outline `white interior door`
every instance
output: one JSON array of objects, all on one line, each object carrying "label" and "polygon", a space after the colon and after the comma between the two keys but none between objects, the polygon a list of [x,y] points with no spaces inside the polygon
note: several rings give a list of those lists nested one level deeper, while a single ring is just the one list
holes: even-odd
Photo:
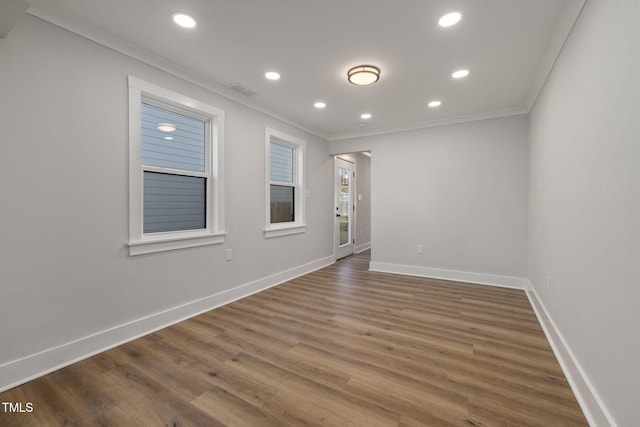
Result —
[{"label": "white interior door", "polygon": [[334,230],[335,228],[334,240],[336,259],[345,257],[354,253],[354,218],[355,214],[354,201],[354,164],[336,157],[334,164],[334,191],[335,213]]}]

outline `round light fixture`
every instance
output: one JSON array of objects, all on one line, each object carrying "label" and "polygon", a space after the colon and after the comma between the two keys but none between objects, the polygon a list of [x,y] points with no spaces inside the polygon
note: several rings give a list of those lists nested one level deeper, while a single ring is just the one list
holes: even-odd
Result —
[{"label": "round light fixture", "polygon": [[180,26],[184,28],[193,28],[197,25],[195,19],[190,16],[183,13],[174,13],[172,16],[175,23]]},{"label": "round light fixture", "polygon": [[160,123],[157,125],[157,129],[163,132],[173,132],[176,130],[176,126],[172,124],[168,123]]},{"label": "round light fixture", "polygon": [[322,109],[326,107],[326,103],[322,102],[316,102],[314,105],[314,107],[318,109]]},{"label": "round light fixture", "polygon": [[380,69],[374,66],[368,65],[361,65],[352,68],[347,72],[349,82],[356,85],[369,85],[373,83],[377,82],[380,76]]},{"label": "round light fixture", "polygon": [[361,114],[360,118],[366,120],[370,119],[373,116],[369,113],[364,113],[362,114]]},{"label": "round light fixture", "polygon": [[265,77],[270,80],[279,80],[281,76],[280,75],[279,73],[272,71],[270,71],[265,73]]},{"label": "round light fixture", "polygon": [[462,69],[461,70],[455,71],[451,76],[456,79],[464,78],[464,77],[468,76],[470,70]]},{"label": "round light fixture", "polygon": [[456,12],[452,12],[442,16],[438,22],[441,27],[448,27],[452,26],[456,24],[460,21],[462,16],[460,13]]},{"label": "round light fixture", "polygon": [[163,138],[166,140],[173,140],[174,138],[170,136],[167,136]]},{"label": "round light fixture", "polygon": [[428,103],[428,106],[432,108],[439,107],[441,105],[441,101],[436,100]]}]

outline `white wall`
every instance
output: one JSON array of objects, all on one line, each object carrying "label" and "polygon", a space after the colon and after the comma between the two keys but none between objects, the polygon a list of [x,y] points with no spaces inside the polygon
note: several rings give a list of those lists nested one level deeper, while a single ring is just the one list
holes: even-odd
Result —
[{"label": "white wall", "polygon": [[[67,363],[70,359],[122,340],[216,304],[332,261],[332,160],[328,152],[329,143],[220,96],[27,15],[0,45],[0,389],[27,376]],[[132,257],[127,255],[128,225],[128,141],[127,74],[223,109],[226,115],[226,243],[219,245]],[[308,231],[302,234],[264,240],[264,139],[265,125],[307,140],[306,182],[311,196],[306,200]],[[246,284],[251,286],[215,298],[211,297]],[[233,261],[225,262],[226,248],[233,248]]]},{"label": "white wall", "polygon": [[[634,267],[640,259],[640,166],[640,57],[639,2],[635,0],[589,0],[571,34],[531,114],[338,142],[331,144],[160,71],[27,16],[0,45],[0,385],[12,361],[193,301],[249,283],[267,284],[293,270],[322,261],[332,253],[332,181],[332,154],[371,150],[373,262],[382,265],[402,265],[414,272],[452,271],[478,273],[499,279],[503,276],[528,277],[595,394],[611,414],[603,415],[621,426],[635,425],[634,398],[640,395],[640,328],[638,274]],[[130,74],[226,110],[227,240],[224,245],[130,258],[127,254],[127,143],[126,78]],[[264,126],[278,128],[308,141],[307,186],[310,190],[307,234],[267,240],[262,238],[264,203]],[[234,248],[234,261],[224,262],[224,249]],[[424,254],[416,254],[416,244],[424,244]],[[546,290],[546,276],[550,277],[550,292]]]},{"label": "white wall", "polygon": [[[638,425],[637,402],[640,392],[640,275],[637,270],[640,259],[640,27],[640,2],[633,0],[588,0],[531,114],[530,129],[531,154],[529,274],[532,284],[595,393],[609,410],[609,423],[613,420],[620,426]],[[546,288],[546,276],[550,276],[550,292]],[[608,422],[599,420],[599,426]]]},{"label": "white wall", "polygon": [[[527,141],[527,116],[516,116],[350,140],[331,143],[331,153],[370,150],[373,154],[371,166],[372,196],[372,268],[394,269],[412,273],[430,275],[439,269],[474,274],[481,282],[484,274],[491,280],[502,280],[502,276],[507,276],[503,284],[520,283],[526,272],[527,194],[528,184]],[[423,254],[417,254],[417,244],[424,246]]]}]

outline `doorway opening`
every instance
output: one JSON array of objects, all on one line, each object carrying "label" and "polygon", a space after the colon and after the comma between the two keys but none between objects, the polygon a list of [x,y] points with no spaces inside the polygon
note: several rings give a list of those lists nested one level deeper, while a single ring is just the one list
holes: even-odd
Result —
[{"label": "doorway opening", "polygon": [[353,153],[334,156],[334,252],[336,260],[371,248],[371,231],[370,172],[371,166],[370,153]]}]

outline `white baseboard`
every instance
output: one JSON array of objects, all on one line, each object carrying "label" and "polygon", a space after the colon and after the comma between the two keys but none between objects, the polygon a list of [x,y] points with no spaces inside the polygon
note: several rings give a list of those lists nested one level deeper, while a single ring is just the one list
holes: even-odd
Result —
[{"label": "white baseboard", "polygon": [[618,427],[575,356],[552,319],[531,283],[527,279],[525,289],[529,300],[559,363],[591,427]]},{"label": "white baseboard", "polygon": [[355,253],[357,254],[360,253],[369,249],[371,249],[371,243],[370,241],[362,244],[356,245],[355,249]]},{"label": "white baseboard", "polygon": [[0,365],[0,392],[4,391],[109,349],[221,306],[232,302],[335,263],[335,257],[329,256],[243,285],[147,316],[96,333],[55,347],[8,362]]},{"label": "white baseboard", "polygon": [[526,279],[516,277],[461,271],[440,269],[427,267],[378,262],[371,262],[369,270],[374,271],[424,277],[470,283],[503,287],[519,289],[525,289],[525,285]]}]

